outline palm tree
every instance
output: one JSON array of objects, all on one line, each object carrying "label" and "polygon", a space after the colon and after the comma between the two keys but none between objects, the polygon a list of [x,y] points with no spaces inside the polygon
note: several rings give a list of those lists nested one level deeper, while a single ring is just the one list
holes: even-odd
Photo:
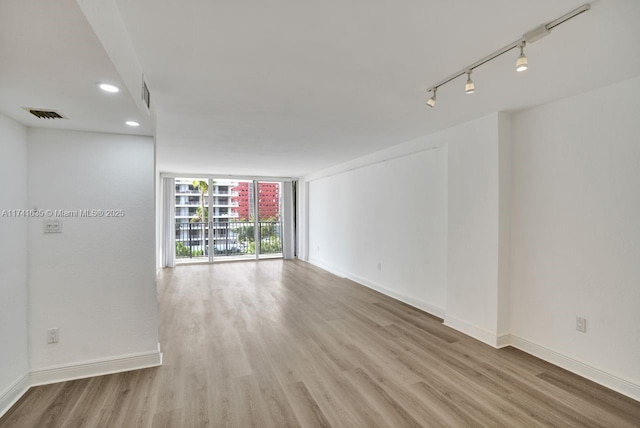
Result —
[{"label": "palm tree", "polygon": [[196,217],[192,218],[191,222],[208,222],[208,211],[205,207],[205,197],[208,193],[209,186],[208,181],[202,180],[194,180],[192,184],[193,184],[194,189],[200,190],[201,198],[201,205],[196,213]]}]

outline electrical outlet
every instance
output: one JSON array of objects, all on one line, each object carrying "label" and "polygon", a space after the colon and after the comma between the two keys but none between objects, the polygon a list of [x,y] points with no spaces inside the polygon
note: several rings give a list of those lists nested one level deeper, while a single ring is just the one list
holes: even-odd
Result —
[{"label": "electrical outlet", "polygon": [[57,328],[49,328],[51,329],[47,329],[47,343],[50,344],[54,343],[58,343],[59,339],[59,329]]},{"label": "electrical outlet", "polygon": [[580,332],[586,333],[587,325],[587,321],[585,318],[581,317],[576,317],[576,330]]},{"label": "electrical outlet", "polygon": [[378,271],[381,271],[382,266],[381,262],[378,262],[377,267]]}]

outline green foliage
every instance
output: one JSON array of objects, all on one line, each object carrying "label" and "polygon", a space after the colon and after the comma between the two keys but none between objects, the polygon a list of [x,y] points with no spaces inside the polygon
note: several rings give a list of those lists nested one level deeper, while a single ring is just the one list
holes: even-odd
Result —
[{"label": "green foliage", "polygon": [[[278,237],[274,237],[270,240],[261,242],[260,246],[261,254],[274,254],[282,252],[282,245],[280,240]],[[255,242],[250,242],[244,249],[243,254],[255,254]]]},{"label": "green foliage", "polygon": [[187,257],[190,255],[189,248],[185,246],[180,242],[176,242],[176,257]]},{"label": "green foliage", "polygon": [[253,243],[254,241],[254,226],[252,225],[245,225],[237,229],[238,236],[238,241],[244,243]]},{"label": "green foliage", "polygon": [[262,241],[260,246],[261,254],[265,254],[282,253],[282,245],[279,237],[275,236],[270,239],[271,240],[266,241]]},{"label": "green foliage", "polygon": [[205,197],[208,193],[209,186],[208,181],[200,180],[194,180],[192,184],[194,188],[200,191],[201,195],[201,206],[197,209],[195,217],[190,220],[192,222],[204,222],[208,221],[208,208],[205,208],[204,201],[205,201]]},{"label": "green foliage", "polygon": [[203,255],[203,251],[201,250],[194,250],[190,253],[189,247],[184,245],[182,242],[176,242],[176,256],[177,258],[184,257],[199,257]]},{"label": "green foliage", "polygon": [[275,237],[276,235],[275,223],[260,223],[260,236],[263,238]]},{"label": "green foliage", "polygon": [[[208,220],[208,207],[197,207],[195,217],[191,218],[190,221],[192,223],[207,222]],[[203,209],[204,211],[204,217],[203,214]]]},{"label": "green foliage", "polygon": [[201,194],[203,195],[207,194],[209,186],[207,181],[201,180],[194,180],[192,184],[194,188],[195,189],[200,190]]}]

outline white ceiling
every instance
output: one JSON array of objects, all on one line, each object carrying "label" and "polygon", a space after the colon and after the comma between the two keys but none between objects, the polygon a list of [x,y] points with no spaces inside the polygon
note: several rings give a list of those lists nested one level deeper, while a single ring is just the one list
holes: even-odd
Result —
[{"label": "white ceiling", "polygon": [[[327,0],[217,1],[208,0],[100,0],[115,3],[151,89],[156,118],[157,159],[159,170],[174,172],[297,176],[380,150],[495,111],[511,111],[565,97],[640,74],[640,0],[595,0],[592,10],[556,28],[551,35],[527,47],[530,69],[525,73],[514,73],[515,51],[474,71],[477,93],[466,97],[463,77],[440,89],[436,109],[425,108],[425,89],[454,72],[514,40],[537,25],[549,21],[582,4],[580,0],[461,0],[453,1],[431,0]],[[0,67],[1,111],[17,119],[14,106],[39,101],[34,94],[49,93],[49,101],[74,118],[82,118],[83,126],[109,132],[123,132],[108,128],[109,120],[100,109],[119,115],[137,112],[132,101],[112,111],[92,86],[97,79],[118,79],[116,71],[72,1],[2,0],[0,17],[0,62],[9,54],[9,72]],[[42,69],[54,72],[41,82]],[[4,13],[6,7],[17,19]],[[35,81],[38,88],[28,90]]]},{"label": "white ceiling", "polygon": [[[138,110],[98,39],[74,0],[43,1],[39,0],[0,0],[0,112],[28,126],[145,135],[151,135],[153,130],[149,119]],[[58,110],[67,120],[49,120],[37,119],[21,107]],[[121,93],[107,95],[96,87],[101,82],[115,84],[121,88]],[[130,128],[123,123],[127,120],[135,120],[142,124],[137,128]]]}]

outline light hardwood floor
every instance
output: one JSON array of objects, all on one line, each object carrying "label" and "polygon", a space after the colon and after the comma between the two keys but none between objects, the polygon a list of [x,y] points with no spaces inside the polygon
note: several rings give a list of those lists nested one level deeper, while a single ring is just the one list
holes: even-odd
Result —
[{"label": "light hardwood floor", "polygon": [[466,426],[507,427],[636,427],[640,426],[640,403],[632,400],[512,348],[496,350],[442,325],[440,320],[352,282],[334,276],[303,262],[273,260],[180,267],[162,272],[159,278],[160,335],[165,365],[154,368],[32,388],[0,421],[0,427],[252,427],[462,427]]}]

